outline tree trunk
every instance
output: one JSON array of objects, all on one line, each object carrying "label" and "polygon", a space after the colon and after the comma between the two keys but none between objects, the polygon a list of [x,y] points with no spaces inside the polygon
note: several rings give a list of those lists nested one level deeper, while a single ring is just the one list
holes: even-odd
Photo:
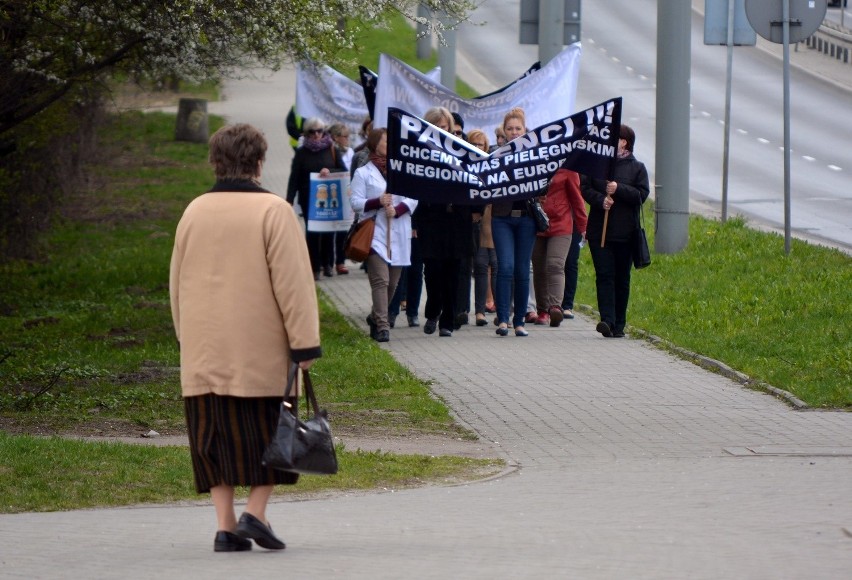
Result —
[{"label": "tree trunk", "polygon": [[208,128],[207,101],[204,99],[196,99],[180,98],[179,103],[175,139],[179,141],[186,141],[198,143],[207,143],[208,139]]}]

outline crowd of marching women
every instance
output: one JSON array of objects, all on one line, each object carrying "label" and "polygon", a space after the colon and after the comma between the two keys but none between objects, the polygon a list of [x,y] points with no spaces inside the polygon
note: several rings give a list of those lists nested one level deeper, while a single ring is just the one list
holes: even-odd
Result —
[{"label": "crowd of marching women", "polygon": [[[573,314],[581,249],[588,240],[594,266],[600,320],[596,329],[605,337],[624,337],[634,245],[641,207],[650,192],[645,166],[633,156],[634,134],[630,127],[621,124],[612,178],[599,180],[562,167],[552,175],[537,205],[523,199],[474,205],[432,202],[420,195],[419,201],[387,189],[387,129],[372,129],[368,118],[362,126],[361,143],[354,151],[349,145],[349,130],[340,123],[327,126],[324,121],[313,117],[291,132],[296,149],[286,199],[299,206],[307,220],[310,174],[346,171],[351,173],[350,202],[358,220],[374,220],[372,245],[362,268],[366,269],[372,296],[372,311],[366,316],[372,339],[387,343],[399,313],[404,310],[408,327],[421,327],[419,316],[422,289],[426,289],[424,333],[452,338],[453,331],[471,322],[471,290],[475,326],[488,326],[488,314],[492,314],[497,336],[528,336],[527,324],[557,326]],[[463,118],[442,107],[433,107],[423,113],[425,121],[487,153],[524,135],[528,130],[524,110],[514,107],[505,114],[502,125],[488,131],[479,128],[465,131]],[[348,274],[343,248],[344,232],[305,232],[314,278]],[[535,213],[542,210],[547,215],[546,226],[537,224]],[[492,146],[489,133],[496,137]]]}]

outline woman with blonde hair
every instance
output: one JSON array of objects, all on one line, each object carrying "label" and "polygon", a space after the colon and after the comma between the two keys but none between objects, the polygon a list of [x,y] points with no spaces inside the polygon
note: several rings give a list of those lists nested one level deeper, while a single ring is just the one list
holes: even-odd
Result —
[{"label": "woman with blonde hair", "polygon": [[[521,337],[529,336],[524,327],[526,306],[529,295],[531,256],[537,233],[534,219],[528,212],[526,199],[514,201],[496,202],[492,205],[492,234],[498,262],[496,302],[498,327],[496,333],[500,336],[508,336],[508,330],[510,311],[514,303],[514,314],[511,322],[516,336]],[[505,115],[502,127],[508,141],[512,141],[527,132],[524,110],[516,106]]]}]

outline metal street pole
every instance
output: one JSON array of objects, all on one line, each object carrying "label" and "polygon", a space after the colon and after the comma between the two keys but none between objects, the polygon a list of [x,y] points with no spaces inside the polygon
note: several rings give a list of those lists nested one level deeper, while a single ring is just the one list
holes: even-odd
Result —
[{"label": "metal street pole", "polygon": [[[450,90],[455,91],[456,87],[456,29],[444,28],[443,33],[445,43],[438,46],[438,63],[441,68],[441,83]],[[449,27],[456,22],[445,13],[442,13],[441,18],[444,25]]]},{"label": "metal street pole", "polygon": [[[427,24],[418,23],[416,29],[419,36],[416,43],[417,53],[417,59],[428,59],[432,53],[432,35],[427,33]],[[428,20],[432,18],[431,10],[422,3],[418,5],[417,12],[417,16]]]},{"label": "metal street pole", "polygon": [[655,206],[657,226],[655,240],[655,248],[657,252],[672,254],[684,249],[688,241],[689,197],[690,70],[691,66],[691,3],[680,0],[657,0],[657,50],[656,145]]},{"label": "metal street pole", "polygon": [[539,0],[539,19],[538,23],[539,37],[539,60],[542,65],[546,64],[562,51],[563,47],[564,9],[562,0]]},{"label": "metal street pole", "polygon": [[734,38],[734,30],[735,10],[736,0],[728,0],[727,41],[726,98],[725,103],[724,124],[725,128],[723,150],[722,200],[721,219],[724,224],[727,220],[728,198],[729,156],[730,132],[731,99],[732,95],[732,69]]},{"label": "metal street pole", "polygon": [[784,110],[783,114],[784,146],[784,208],[785,254],[789,254],[791,245],[791,210],[790,187],[791,162],[790,141],[790,58],[789,52],[790,36],[790,0],[783,0],[782,12],[783,30],[783,104]]}]

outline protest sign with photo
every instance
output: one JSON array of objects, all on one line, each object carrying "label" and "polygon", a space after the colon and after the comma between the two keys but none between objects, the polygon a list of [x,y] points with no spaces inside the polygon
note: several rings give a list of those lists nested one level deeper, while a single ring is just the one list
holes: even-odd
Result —
[{"label": "protest sign with photo", "polygon": [[350,176],[348,172],[337,172],[321,178],[319,173],[311,173],[307,221],[307,230],[314,232],[324,232],[347,231],[353,222],[353,213],[348,195]]}]

